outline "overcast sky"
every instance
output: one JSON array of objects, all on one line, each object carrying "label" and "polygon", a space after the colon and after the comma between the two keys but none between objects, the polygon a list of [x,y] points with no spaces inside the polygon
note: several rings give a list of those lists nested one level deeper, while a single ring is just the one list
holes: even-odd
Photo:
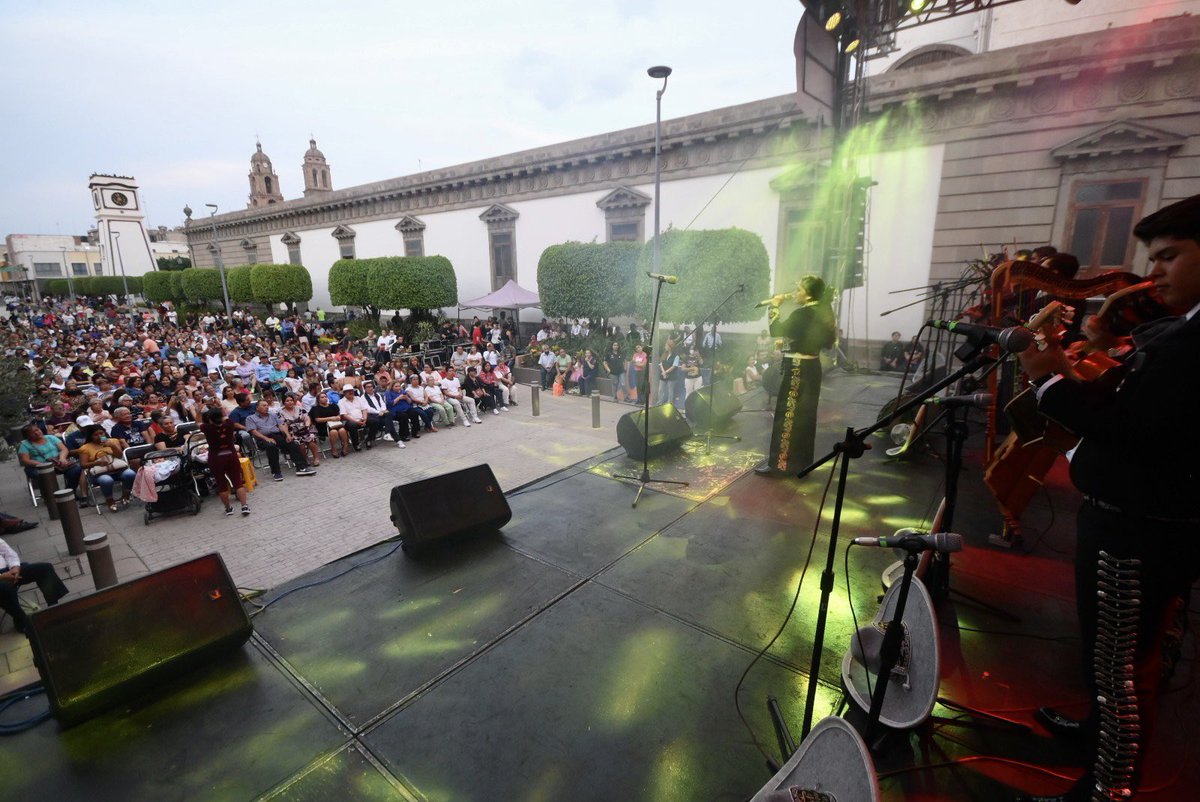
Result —
[{"label": "overcast sky", "polygon": [[711,0],[514,0],[284,2],[72,2],[0,0],[5,45],[0,50],[0,85],[5,114],[0,140],[8,179],[0,200],[0,236],[9,233],[82,233],[95,223],[86,184],[91,172],[131,175],[139,179],[150,225],[180,225],[185,203],[203,213],[205,203],[218,203],[222,212],[246,207],[248,165],[257,134],[273,162],[287,200],[302,195],[300,167],[311,131],[329,161],[335,189],[652,122],[656,84],[644,70],[660,62],[675,68],[664,101],[664,119],[794,91],[792,39],[802,9],[798,0],[754,0],[733,4]]}]

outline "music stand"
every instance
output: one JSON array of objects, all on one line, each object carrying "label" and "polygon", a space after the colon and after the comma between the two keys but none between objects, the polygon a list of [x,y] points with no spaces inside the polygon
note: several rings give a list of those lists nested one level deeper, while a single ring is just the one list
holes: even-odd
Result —
[{"label": "music stand", "polygon": [[[631,480],[639,482],[639,488],[631,506],[635,509],[648,483],[655,483],[688,486],[686,481],[656,479],[651,478],[648,468],[649,452],[649,418],[650,396],[649,389],[650,383],[647,375],[647,391],[644,395],[643,404],[643,461],[642,470],[640,476],[626,475],[614,475],[614,478]],[[656,328],[659,305],[662,287],[666,280],[665,276],[653,275],[657,283],[649,337],[646,344],[649,352],[651,361],[647,363],[647,374],[653,361],[653,341]]]}]

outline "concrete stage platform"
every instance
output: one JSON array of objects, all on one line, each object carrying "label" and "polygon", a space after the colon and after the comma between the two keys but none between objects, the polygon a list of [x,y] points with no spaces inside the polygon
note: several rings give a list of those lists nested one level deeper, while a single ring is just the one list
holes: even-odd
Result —
[{"label": "concrete stage platform", "polygon": [[[631,510],[635,487],[610,475],[641,469],[617,450],[509,492],[514,519],[502,532],[409,558],[380,530],[378,543],[271,590],[250,605],[256,634],[239,653],[187,676],[133,705],[63,731],[53,720],[0,742],[0,799],[156,800],[747,800],[771,776],[759,747],[779,761],[764,700],[773,693],[794,733],[799,733],[833,493],[818,524],[828,468],[802,481],[764,479],[746,471],[765,451],[770,415],[747,410],[726,429],[742,441],[694,441],[650,466],[654,475],[695,480],[694,486],[650,492]],[[1071,583],[1075,493],[1057,475],[1028,515],[1032,535],[1021,550],[1003,551],[986,544],[999,522],[975,457],[964,471],[957,526],[969,545],[952,559],[951,587],[1020,619],[1013,621],[954,593],[940,604],[942,696],[1025,723],[1040,703],[1079,709],[1083,701]],[[1075,757],[1034,725],[1032,734],[966,727],[945,718],[888,739],[876,758],[885,800],[1005,800],[1011,785],[1046,793],[1069,784],[1034,767],[1076,777]],[[941,498],[942,466],[933,453],[903,463],[886,459],[882,437],[851,469],[815,719],[835,711],[841,699],[840,663],[854,628],[877,610],[881,570],[895,558],[888,550],[853,548],[844,571],[845,542],[927,522]],[[1173,688],[1166,693],[1145,782],[1155,800],[1194,799],[1200,772],[1191,751],[1198,706],[1190,688],[1196,643],[1189,634]],[[846,425],[867,426],[896,387],[895,377],[837,374],[825,379],[818,450],[832,446]],[[734,705],[739,678],[783,623],[803,575],[797,607],[780,636],[747,675]],[[4,713],[6,723],[30,716],[44,700],[33,699]]]}]

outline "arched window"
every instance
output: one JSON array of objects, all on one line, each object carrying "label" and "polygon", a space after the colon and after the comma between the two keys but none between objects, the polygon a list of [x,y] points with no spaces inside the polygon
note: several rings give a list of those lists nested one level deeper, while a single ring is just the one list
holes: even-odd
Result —
[{"label": "arched window", "polygon": [[312,183],[314,187],[318,185],[318,171],[314,168],[312,171]]},{"label": "arched window", "polygon": [[328,188],[328,178],[327,171],[322,170],[321,173],[321,188]]},{"label": "arched window", "polygon": [[266,194],[271,194],[273,191],[273,183],[271,177],[267,175],[264,179]]}]

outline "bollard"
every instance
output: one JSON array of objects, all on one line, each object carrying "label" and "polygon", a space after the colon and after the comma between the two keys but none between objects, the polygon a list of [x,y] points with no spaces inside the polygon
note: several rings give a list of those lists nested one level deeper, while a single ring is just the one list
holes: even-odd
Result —
[{"label": "bollard", "polygon": [[536,384],[531,385],[530,401],[532,416],[536,417],[540,415],[540,386]]},{"label": "bollard", "polygon": [[597,429],[601,427],[600,416],[600,394],[598,390],[592,390],[591,395],[592,421],[592,428]]},{"label": "bollard", "polygon": [[54,495],[58,490],[58,481],[53,463],[38,463],[36,470],[42,500],[46,507],[51,520],[57,520],[59,516],[54,499]]},{"label": "bollard", "polygon": [[110,547],[107,540],[107,534],[103,532],[87,534],[84,538],[84,544],[95,589],[99,590],[117,584],[117,578]]},{"label": "bollard", "polygon": [[64,489],[54,492],[54,505],[58,512],[68,549],[68,553],[74,557],[85,553],[82,525],[75,493],[72,489]]}]

